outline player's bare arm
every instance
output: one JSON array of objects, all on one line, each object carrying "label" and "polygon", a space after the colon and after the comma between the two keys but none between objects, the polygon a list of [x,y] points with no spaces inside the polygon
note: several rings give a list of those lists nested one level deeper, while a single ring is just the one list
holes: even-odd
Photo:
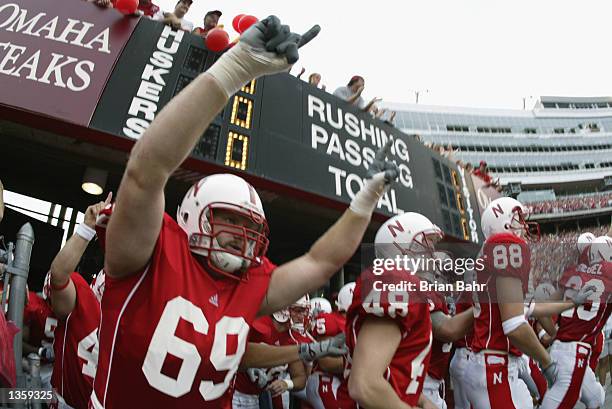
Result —
[{"label": "player's bare arm", "polygon": [[402,401],[395,392],[391,385],[383,376],[394,355],[401,340],[401,331],[397,324],[389,319],[367,317],[359,332],[352,360],[352,366],[348,384],[350,396],[362,407],[369,409],[406,409],[411,407]]},{"label": "player's bare arm", "polygon": [[596,292],[596,288],[593,286],[586,286],[577,291],[575,290],[571,291],[567,300],[555,302],[532,302],[529,308],[529,315],[538,318],[549,317],[557,315],[571,308],[584,304],[588,299],[591,296]]},{"label": "player's bare arm", "polygon": [[127,276],[143,268],[151,257],[162,224],[164,205],[164,187],[173,171],[186,159],[206,128],[226,104],[229,97],[254,78],[286,70],[298,59],[298,48],[312,40],[320,30],[317,25],[302,36],[282,30],[279,19],[272,16],[254,25],[241,36],[241,41],[223,56],[206,72],[202,74],[164,107],[132,150],[118,193],[113,217],[108,226],[105,265],[106,273],[115,277]]},{"label": "player's bare arm", "polygon": [[334,374],[342,374],[344,370],[344,362],[342,358],[338,357],[326,357],[316,360],[319,366],[324,372]]},{"label": "player's bare arm", "polygon": [[440,311],[433,312],[431,315],[433,336],[437,339],[443,342],[452,342],[462,338],[472,328],[474,319],[473,313],[473,309],[469,307],[469,309],[451,317]]},{"label": "player's bare arm", "polygon": [[524,315],[524,304],[517,301],[517,295],[522,295],[522,284],[519,279],[510,277],[498,277],[496,281],[496,285],[498,297],[500,314],[504,329],[504,333],[517,348],[541,364],[544,369],[552,363],[550,356],[541,344],[533,330],[528,324]]},{"label": "player's bare arm", "polygon": [[267,294],[259,311],[259,315],[267,315],[279,310],[293,302],[306,292],[310,292],[321,287],[347,262],[357,249],[361,242],[374,210],[379,199],[391,182],[398,177],[398,170],[395,164],[385,161],[390,148],[391,140],[378,152],[368,172],[369,177],[365,182],[363,187],[354,198],[350,206],[333,226],[317,240],[308,253],[277,268],[274,272],[271,279]]},{"label": "player's bare arm", "polygon": [[304,362],[302,361],[311,362],[326,356],[342,356],[347,352],[344,334],[340,334],[336,336],[322,341],[285,346],[277,346],[250,342],[248,343],[240,365],[240,369],[251,368],[269,368],[297,361]]},{"label": "player's bare arm", "polygon": [[73,235],[55,257],[51,264],[50,271],[50,287],[51,307],[57,318],[61,320],[67,317],[71,313],[75,306],[76,302],[76,289],[70,277],[77,266],[87,247],[90,241],[95,235],[94,229],[97,217],[101,210],[109,204],[112,198],[112,193],[109,193],[105,201],[90,206],[86,209],[83,224],[78,227]]}]

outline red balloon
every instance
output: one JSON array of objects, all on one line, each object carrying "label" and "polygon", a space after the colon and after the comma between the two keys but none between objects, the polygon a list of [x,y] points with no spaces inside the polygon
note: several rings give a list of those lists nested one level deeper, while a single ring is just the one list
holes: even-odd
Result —
[{"label": "red balloon", "polygon": [[214,52],[219,52],[224,50],[228,46],[229,42],[229,34],[224,30],[219,28],[215,28],[208,33],[205,40],[206,47],[210,50]]},{"label": "red balloon", "polygon": [[121,12],[122,14],[126,15],[130,15],[135,13],[138,7],[139,1],[140,0],[117,0],[115,3],[114,8]]},{"label": "red balloon", "polygon": [[238,26],[239,30],[236,30],[240,33],[242,33],[245,31],[254,24],[258,22],[259,20],[254,16],[248,15],[244,15],[240,20],[238,24]]},{"label": "red balloon", "polygon": [[241,18],[245,16],[245,14],[240,14],[236,16],[235,16],[232,22],[232,26],[236,32],[239,32],[239,23]]}]

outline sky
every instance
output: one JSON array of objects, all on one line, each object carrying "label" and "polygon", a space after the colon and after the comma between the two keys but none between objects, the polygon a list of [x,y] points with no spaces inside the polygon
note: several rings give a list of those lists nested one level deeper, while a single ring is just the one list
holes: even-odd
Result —
[{"label": "sky", "polygon": [[[612,54],[609,50],[611,2],[596,0],[418,0],[378,0],[374,1],[312,0],[305,2],[271,0],[247,2],[195,0],[186,18],[200,26],[207,10],[219,9],[224,13],[220,21],[233,39],[238,35],[231,27],[233,16],[246,13],[262,19],[274,13],[295,32],[304,32],[315,23],[322,27],[320,35],[301,50],[301,57],[291,73],[298,73],[302,66],[306,68],[305,78],[312,72],[320,72],[329,92],[345,84],[352,75],[359,74],[366,79],[364,98],[382,97],[384,101],[415,103],[415,91],[420,91],[420,103],[435,105],[522,109],[524,96],[530,108],[541,95],[566,96],[612,96],[611,66]],[[165,10],[173,10],[176,0],[152,0]]]}]

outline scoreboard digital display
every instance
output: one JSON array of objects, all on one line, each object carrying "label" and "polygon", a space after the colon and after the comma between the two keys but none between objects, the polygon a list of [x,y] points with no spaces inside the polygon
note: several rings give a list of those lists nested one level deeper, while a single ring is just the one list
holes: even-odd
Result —
[{"label": "scoreboard digital display", "polygon": [[[388,141],[392,141],[390,157],[400,168],[399,179],[379,202],[377,212],[390,216],[410,211],[422,213],[455,237],[476,242],[481,240],[477,227],[481,214],[470,209],[478,209],[470,178],[463,175],[457,165],[439,156],[412,137],[333,96],[285,73],[253,80],[230,98],[227,105],[204,133],[192,154],[192,158],[225,167],[294,188],[307,193],[348,204],[360,189],[376,151]],[[165,104],[218,59],[219,55],[206,50],[201,38],[173,30],[144,18],[139,24],[111,76],[92,120],[91,127],[128,138],[138,139]]]}]

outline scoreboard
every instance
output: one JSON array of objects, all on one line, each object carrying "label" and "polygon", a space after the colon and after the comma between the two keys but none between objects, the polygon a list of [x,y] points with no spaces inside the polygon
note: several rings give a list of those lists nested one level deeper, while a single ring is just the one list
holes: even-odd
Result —
[{"label": "scoreboard", "polygon": [[[410,211],[422,213],[454,237],[475,242],[483,241],[479,229],[480,215],[472,178],[451,162],[436,154],[414,138],[325,92],[285,73],[253,80],[230,98],[228,104],[204,133],[192,154],[193,159],[228,168],[233,173],[246,173],[256,178],[272,181],[317,196],[347,204],[359,190],[376,151],[388,141],[392,140],[390,159],[394,160],[400,169],[400,178],[379,202],[377,212],[389,216]],[[90,124],[92,128],[134,140],[138,139],[165,104],[218,59],[219,55],[206,49],[200,37],[172,30],[168,27],[146,19],[141,19],[109,79]]]}]

